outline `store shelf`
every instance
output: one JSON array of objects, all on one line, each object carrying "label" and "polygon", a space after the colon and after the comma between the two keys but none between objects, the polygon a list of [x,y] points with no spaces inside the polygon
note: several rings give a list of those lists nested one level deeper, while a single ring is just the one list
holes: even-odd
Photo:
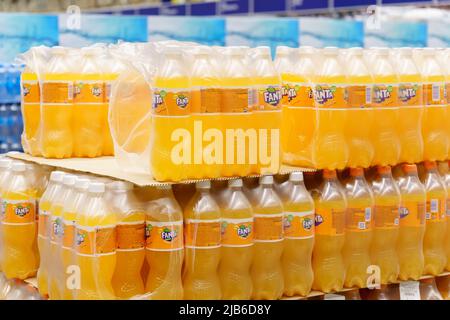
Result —
[{"label": "store shelf", "polygon": [[[98,175],[131,182],[139,186],[155,186],[169,183],[159,182],[152,178],[150,175],[142,173],[136,173],[123,170],[118,164],[114,157],[84,158],[54,159],[47,159],[39,157],[34,157],[27,154],[15,152],[7,153],[9,157],[21,160],[28,161],[39,164],[51,166],[55,167]],[[303,168],[283,165],[280,169],[279,174],[286,174],[297,171],[306,172],[311,172],[316,171],[313,169]],[[176,183],[192,183],[203,179],[197,180],[187,180]],[[222,177],[215,180],[226,180],[233,179],[233,177]],[[252,177],[258,176],[257,174]]]}]

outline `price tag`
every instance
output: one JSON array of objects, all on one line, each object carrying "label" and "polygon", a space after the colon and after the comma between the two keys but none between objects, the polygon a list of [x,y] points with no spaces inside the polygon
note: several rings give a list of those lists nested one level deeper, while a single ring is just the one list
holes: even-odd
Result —
[{"label": "price tag", "polygon": [[417,281],[404,281],[406,282],[401,282],[399,286],[400,296],[400,300],[421,300],[419,285],[420,287],[420,283]]},{"label": "price tag", "polygon": [[324,296],[324,300],[345,300],[345,296],[336,294],[325,294]]}]

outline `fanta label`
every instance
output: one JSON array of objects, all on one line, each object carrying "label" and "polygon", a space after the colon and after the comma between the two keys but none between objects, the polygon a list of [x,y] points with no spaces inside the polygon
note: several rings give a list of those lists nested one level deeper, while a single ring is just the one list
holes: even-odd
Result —
[{"label": "fanta label", "polygon": [[191,113],[221,113],[221,90],[216,88],[195,88],[191,93]]},{"label": "fanta label", "polygon": [[283,221],[284,235],[284,239],[305,239],[314,237],[315,224],[314,213],[313,211],[308,211],[304,212],[285,212]]},{"label": "fanta label", "polygon": [[257,91],[257,110],[279,110],[281,106],[281,85],[271,85],[269,86],[261,87],[256,89]]},{"label": "fanta label", "polygon": [[425,217],[427,221],[438,221],[445,220],[446,218],[446,200],[444,199],[429,199],[431,200],[427,200],[426,207],[426,213]]},{"label": "fanta label", "polygon": [[72,104],[74,96],[73,83],[69,82],[55,81],[57,82],[44,82],[42,90],[42,102],[48,104]]},{"label": "fanta label", "polygon": [[185,236],[185,246],[189,248],[201,248],[206,249],[211,248],[211,249],[220,247],[221,239],[221,220],[219,219],[208,220],[192,219],[187,219],[184,224]]},{"label": "fanta label", "polygon": [[450,217],[450,197],[448,200],[447,198],[446,207],[446,213],[447,217]]},{"label": "fanta label", "polygon": [[423,84],[423,97],[424,105],[428,106],[437,105],[445,105],[447,100],[445,96],[445,83],[441,82],[437,83],[433,83]]},{"label": "fanta label", "polygon": [[117,251],[126,251],[143,249],[145,246],[145,230],[146,226],[144,221],[136,221],[134,222],[122,222],[116,227],[117,241]]},{"label": "fanta label", "polygon": [[221,113],[239,113],[248,112],[252,103],[252,96],[251,91],[247,88],[225,88],[221,90]]},{"label": "fanta label", "polygon": [[107,81],[107,82],[104,83],[104,101],[105,103],[109,103],[111,98],[111,94],[112,82]]},{"label": "fanta label", "polygon": [[38,221],[38,236],[42,238],[47,239],[49,238],[48,229],[50,217],[50,215],[49,211],[45,210],[39,210]]},{"label": "fanta label", "polygon": [[36,222],[35,201],[17,200],[11,200],[3,199],[5,208],[4,211],[4,215],[2,223],[7,224],[33,224]]},{"label": "fanta label", "polygon": [[255,230],[254,241],[257,242],[278,242],[284,239],[283,221],[284,213],[278,214],[254,214],[254,226]]},{"label": "fanta label", "polygon": [[179,250],[183,249],[183,221],[158,222],[156,221],[146,221],[145,233],[146,239],[146,247],[148,250],[159,251],[172,251]]},{"label": "fanta label", "polygon": [[63,220],[63,230],[64,230],[63,234],[63,238],[62,247],[66,249],[71,249],[75,247],[75,222],[70,220]]},{"label": "fanta label", "polygon": [[324,84],[320,84],[315,86],[313,91],[315,106],[321,108],[325,107],[328,108],[346,108],[348,105],[348,95],[347,88],[343,86],[332,85]]},{"label": "fanta label", "polygon": [[40,103],[40,93],[39,82],[37,81],[23,81],[22,84],[22,92],[23,102],[26,103]]},{"label": "fanta label", "polygon": [[247,219],[222,219],[221,226],[221,242],[222,246],[227,247],[245,247],[253,245],[253,239],[254,231],[253,218],[249,218]]},{"label": "fanta label", "polygon": [[394,229],[399,227],[400,219],[399,206],[392,205],[390,206],[378,205],[374,207],[373,217],[374,223],[374,228],[381,229]]},{"label": "fanta label", "polygon": [[182,89],[175,91],[172,89],[160,89],[162,88],[153,90],[153,104],[152,108],[153,114],[160,115],[170,115],[168,116],[186,115],[190,113],[190,93],[188,90]]},{"label": "fanta label", "polygon": [[87,227],[77,226],[75,230],[76,234],[75,239],[75,244],[77,253],[81,255],[95,256],[96,255],[108,255],[116,253],[116,226],[94,227]]},{"label": "fanta label", "polygon": [[369,85],[353,85],[355,86],[351,86],[347,87],[348,97],[348,107],[353,108],[366,108],[371,106],[372,92],[372,87]]},{"label": "fanta label", "polygon": [[324,208],[316,208],[315,217],[315,231],[317,235],[325,235],[332,236],[343,235],[345,231],[346,213],[345,211],[340,211],[332,209]]},{"label": "fanta label", "polygon": [[74,103],[78,103],[83,104],[81,103],[94,104],[101,104],[105,102],[105,90],[104,83],[92,81],[93,82],[82,81],[78,82],[75,82],[74,89]]},{"label": "fanta label", "polygon": [[289,101],[288,96],[290,88],[290,84],[288,83],[283,83],[283,85],[281,87],[281,104],[284,105],[288,105]]},{"label": "fanta label", "polygon": [[423,103],[423,89],[421,84],[417,83],[403,83],[399,85],[399,90],[398,94],[399,98],[399,104],[402,106],[421,106]]},{"label": "fanta label", "polygon": [[448,82],[447,84],[446,82],[445,90],[446,88],[445,93],[447,99],[447,102],[449,105],[450,101],[450,82]]},{"label": "fanta label", "polygon": [[401,204],[399,211],[400,213],[400,227],[420,227],[424,225],[425,221],[425,203],[418,203],[414,201],[406,201]]},{"label": "fanta label", "polygon": [[398,107],[398,86],[394,84],[384,85],[386,84],[374,84],[372,91],[372,107]]},{"label": "fanta label", "polygon": [[57,243],[55,242],[59,242],[59,240],[63,238],[64,232],[64,225],[63,220],[61,217],[51,216],[51,241]]},{"label": "fanta label", "polygon": [[287,104],[292,107],[314,107],[314,97],[312,88],[308,84],[298,83],[291,83],[288,90],[287,94],[288,96],[287,100]]},{"label": "fanta label", "polygon": [[356,232],[365,232],[370,231],[371,227],[372,213],[372,207],[367,207],[365,208],[348,208],[346,214],[346,227],[347,231]]}]

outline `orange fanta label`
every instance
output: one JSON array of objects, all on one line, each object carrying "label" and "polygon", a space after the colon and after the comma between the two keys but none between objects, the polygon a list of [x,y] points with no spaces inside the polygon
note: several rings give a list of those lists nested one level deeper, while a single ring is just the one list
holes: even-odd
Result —
[{"label": "orange fanta label", "polygon": [[371,103],[372,95],[372,89],[370,85],[352,85],[354,86],[349,86],[347,89],[348,99],[347,97],[348,103],[348,107],[353,108],[360,108],[369,107]]},{"label": "orange fanta label", "polygon": [[398,86],[391,84],[387,85],[383,84],[375,84],[372,89],[372,107],[398,107]]},{"label": "orange fanta label", "polygon": [[374,221],[374,228],[381,229],[391,229],[399,227],[400,219],[399,207],[394,205],[388,206],[379,205],[374,207],[374,215],[373,213]]},{"label": "orange fanta label", "polygon": [[153,114],[160,115],[166,115],[173,116],[182,115],[186,115],[190,113],[190,93],[188,90],[170,91],[167,89],[155,89],[153,92]]},{"label": "orange fanta label", "polygon": [[209,220],[191,219],[187,219],[184,224],[185,236],[185,246],[192,248],[216,248],[220,246],[221,240],[221,220],[217,219]]},{"label": "orange fanta label", "polygon": [[271,85],[269,86],[261,87],[257,89],[257,96],[258,106],[257,110],[279,110],[281,106],[281,98],[282,100],[281,91],[281,86],[277,85]]},{"label": "orange fanta label", "polygon": [[221,90],[217,88],[198,88],[191,91],[191,113],[217,113],[221,112]]},{"label": "orange fanta label", "polygon": [[424,225],[425,219],[425,203],[418,203],[414,201],[407,201],[401,204],[399,211],[400,213],[400,227],[419,227]]},{"label": "orange fanta label", "polygon": [[50,217],[50,213],[46,210],[39,210],[38,221],[38,236],[47,240],[49,235],[48,236],[47,232],[49,224]]},{"label": "orange fanta label", "polygon": [[253,218],[246,219],[222,219],[221,228],[221,242],[222,246],[229,247],[242,247],[251,246],[253,243],[254,234],[253,229],[254,227],[253,222]]},{"label": "orange fanta label", "polygon": [[116,251],[116,226],[104,227],[85,227],[77,226],[76,231],[76,235],[75,242],[78,253],[84,255],[97,255],[114,254]]},{"label": "orange fanta label", "polygon": [[440,83],[433,83],[423,84],[423,97],[424,105],[428,106],[433,105],[442,105],[446,104],[445,91],[445,85],[446,84],[438,82]]},{"label": "orange fanta label", "polygon": [[313,91],[310,86],[306,84],[293,83],[289,85],[288,96],[288,102],[289,106],[296,107],[314,107],[314,100]]},{"label": "orange fanta label", "polygon": [[220,92],[222,92],[221,99],[221,112],[226,113],[239,113],[248,112],[250,107],[252,103],[252,98],[248,88],[225,88]]},{"label": "orange fanta label", "polygon": [[40,103],[40,93],[39,82],[37,81],[23,81],[22,84],[22,90],[23,102],[26,103]]},{"label": "orange fanta label", "polygon": [[284,229],[284,237],[287,239],[301,239],[310,238],[314,236],[315,224],[314,219],[314,211],[307,211],[305,212],[285,212],[284,217],[283,225]]},{"label": "orange fanta label", "polygon": [[172,251],[179,250],[183,249],[183,221],[160,222],[152,221],[146,221],[145,233],[146,239],[146,247],[148,250],[159,251]]},{"label": "orange fanta label", "polygon": [[348,208],[346,214],[346,230],[353,232],[364,232],[369,231],[371,227],[372,211],[372,207],[368,207],[364,208]]},{"label": "orange fanta label", "polygon": [[399,89],[398,93],[399,103],[402,106],[421,106],[423,102],[423,89],[421,85],[422,84],[414,83],[403,83],[399,85]]},{"label": "orange fanta label", "polygon": [[43,94],[42,99],[43,103],[54,104],[68,104],[73,103],[73,95],[74,97],[73,88],[73,82],[44,82],[42,90],[43,90]]},{"label": "orange fanta label", "polygon": [[116,226],[117,242],[117,251],[125,251],[143,249],[145,245],[145,221],[137,221],[135,222],[122,222]]},{"label": "orange fanta label", "polygon": [[103,82],[89,82],[83,81],[85,82],[75,82],[74,91],[74,103],[87,103],[89,104],[94,103],[104,103],[105,99],[105,90]]},{"label": "orange fanta label", "polygon": [[64,229],[63,235],[63,239],[62,244],[63,248],[70,249],[74,248],[75,246],[75,222],[70,220],[63,220],[63,231]]},{"label": "orange fanta label", "polygon": [[426,220],[437,221],[446,219],[446,200],[444,199],[431,199],[427,201],[426,206],[426,212],[425,216]]},{"label": "orange fanta label", "polygon": [[344,234],[345,228],[345,222],[346,216],[345,218],[346,211],[337,211],[332,209],[322,208],[317,208],[315,214],[315,230],[316,234],[321,235],[335,236]]},{"label": "orange fanta label", "polygon": [[254,223],[255,233],[254,238],[255,242],[275,242],[282,241],[284,237],[283,222],[284,213],[278,214],[254,214]]},{"label": "orange fanta label", "polygon": [[8,200],[4,199],[4,215],[2,223],[7,224],[32,224],[36,222],[36,210],[35,206],[36,206],[34,201],[12,200]]},{"label": "orange fanta label", "polygon": [[348,104],[347,97],[347,88],[343,86],[332,85],[326,84],[320,84],[315,86],[313,91],[314,97],[315,106],[320,108],[324,107],[329,108],[346,108]]}]

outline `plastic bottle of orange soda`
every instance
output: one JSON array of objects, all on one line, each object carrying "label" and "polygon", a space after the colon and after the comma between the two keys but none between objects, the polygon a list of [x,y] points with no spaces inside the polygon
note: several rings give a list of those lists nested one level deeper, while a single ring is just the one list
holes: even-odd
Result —
[{"label": "plastic bottle of orange soda", "polygon": [[289,179],[286,183],[285,192],[279,194],[283,203],[284,213],[284,246],[282,258],[282,266],[285,286],[283,295],[290,296],[298,295],[305,296],[310,292],[313,280],[313,272],[311,262],[312,254],[314,243],[314,201],[305,187],[303,180],[303,174],[300,172],[293,172],[289,175]]},{"label": "plastic bottle of orange soda", "polygon": [[421,174],[421,180],[425,187],[427,195],[426,210],[426,225],[423,246],[424,257],[425,259],[424,274],[437,275],[443,271],[447,263],[445,238],[447,229],[446,208],[447,194],[446,187],[438,172],[436,162],[432,161],[424,161],[424,167],[425,171]]},{"label": "plastic bottle of orange soda", "polygon": [[360,167],[356,168],[350,168],[350,178],[345,182],[345,187],[348,204],[346,215],[346,223],[345,242],[343,250],[344,261],[346,268],[346,278],[344,283],[345,287],[356,287],[361,288],[366,287],[368,274],[367,269],[371,263],[370,253],[370,249],[372,238],[372,212],[374,208],[374,197],[371,189],[364,177],[364,170]]},{"label": "plastic bottle of orange soda", "polygon": [[210,181],[202,181],[196,183],[196,193],[184,210],[185,252],[183,276],[184,299],[211,299],[216,300],[222,298],[218,268],[220,262],[221,250],[220,244],[221,240],[221,215],[219,207],[213,198],[210,193],[211,184]]},{"label": "plastic bottle of orange soda", "polygon": [[151,299],[183,299],[182,273],[183,255],[183,218],[182,211],[174,196],[170,185],[162,185],[156,187],[152,201],[146,206],[146,260],[149,266],[149,272],[146,281],[146,292],[151,292]]},{"label": "plastic bottle of orange soda", "polygon": [[342,289],[345,278],[345,267],[343,259],[343,249],[345,237],[345,221],[347,206],[347,200],[341,185],[338,180],[336,170],[323,169],[323,181],[318,191],[313,193],[313,197],[315,205],[315,242],[312,262],[314,273],[313,289],[325,292],[338,291]]},{"label": "plastic bottle of orange soda", "polygon": [[[1,197],[2,195],[3,189],[11,174],[10,169],[13,160],[9,158],[5,157],[0,157],[0,216],[3,217],[4,215],[4,203]],[[1,220],[0,222],[0,273],[1,271],[1,264],[2,266],[1,260],[3,256],[3,246],[2,227]]]},{"label": "plastic bottle of orange soda", "polygon": [[446,241],[445,239],[446,247],[446,251],[447,259],[446,270],[450,272],[450,172],[449,168],[450,164],[450,161],[439,162],[439,170],[442,178],[446,186],[447,191],[446,214],[447,224]]},{"label": "plastic bottle of orange soda", "polygon": [[252,280],[250,274],[250,270],[253,254],[253,241],[254,235],[253,212],[251,205],[242,190],[243,183],[241,179],[228,180],[228,190],[223,196],[223,200],[224,204],[221,208],[222,217],[221,230],[221,258],[219,268],[219,275],[221,286],[222,298],[227,300],[234,299],[242,300],[245,299],[250,299],[252,292]]},{"label": "plastic bottle of orange soda", "polygon": [[400,225],[399,234],[397,244],[397,251],[399,262],[399,280],[405,280],[412,279],[417,280],[421,277],[424,267],[423,243],[425,228],[426,194],[425,188],[420,181],[418,175],[416,164],[402,164],[403,177],[399,179],[397,183],[401,192]]},{"label": "plastic bottle of orange soda", "polygon": [[387,166],[377,166],[376,171],[376,175],[372,182],[372,189],[375,201],[374,216],[373,237],[370,251],[372,264],[380,268],[381,275],[380,284],[385,284],[395,282],[399,273],[399,268],[398,255],[396,249],[397,239],[398,241],[400,219],[399,210],[401,203],[401,196],[400,191],[392,176],[391,167]]}]

